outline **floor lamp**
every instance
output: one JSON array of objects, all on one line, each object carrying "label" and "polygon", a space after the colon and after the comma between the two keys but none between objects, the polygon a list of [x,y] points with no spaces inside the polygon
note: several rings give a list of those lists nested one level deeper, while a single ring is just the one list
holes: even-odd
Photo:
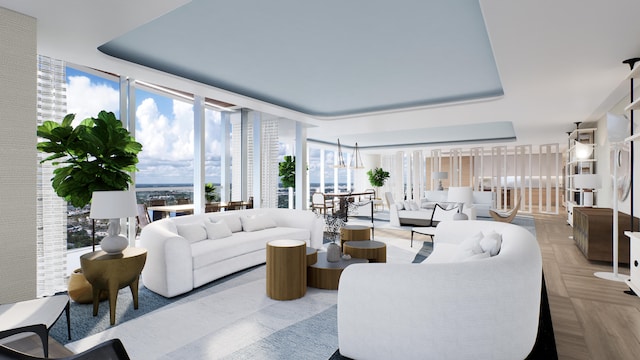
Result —
[{"label": "floor lamp", "polygon": [[621,144],[628,132],[629,126],[629,122],[624,116],[607,113],[607,129],[609,141],[614,150],[613,165],[613,219],[612,240],[613,256],[613,272],[597,272],[593,275],[603,279],[615,281],[626,282],[629,277],[623,274],[619,274],[618,269],[619,258],[618,241],[619,232],[618,221],[618,195],[617,191],[618,185],[618,169],[621,164],[620,160]]}]

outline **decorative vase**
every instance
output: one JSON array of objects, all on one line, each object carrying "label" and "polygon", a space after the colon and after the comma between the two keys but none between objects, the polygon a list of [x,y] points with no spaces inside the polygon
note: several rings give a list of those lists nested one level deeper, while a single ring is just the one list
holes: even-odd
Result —
[{"label": "decorative vase", "polygon": [[341,249],[339,245],[334,242],[331,242],[327,247],[327,261],[330,262],[337,262],[340,260],[341,256]]}]

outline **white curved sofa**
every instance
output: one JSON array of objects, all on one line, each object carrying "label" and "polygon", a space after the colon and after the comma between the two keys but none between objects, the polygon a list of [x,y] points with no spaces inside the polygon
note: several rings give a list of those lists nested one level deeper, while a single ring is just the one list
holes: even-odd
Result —
[{"label": "white curved sofa", "polygon": [[[487,221],[447,221],[439,224],[436,230],[434,252],[421,264],[357,264],[347,267],[341,275],[338,293],[338,331],[340,352],[343,356],[360,359],[525,359],[533,348],[537,334],[540,306],[542,267],[540,249],[534,236],[527,230],[516,225]],[[487,258],[456,260],[460,253],[460,243],[480,231],[487,233],[493,230],[502,235],[502,245],[498,254]]]},{"label": "white curved sofa", "polygon": [[310,247],[322,248],[324,221],[310,211],[269,208],[262,208],[190,215],[168,218],[153,222],[145,227],[140,234],[140,244],[148,250],[146,263],[142,273],[142,281],[146,288],[166,297],[172,297],[189,291],[217,279],[249,267],[265,263],[266,259],[266,242],[277,239],[286,239],[305,240]]}]

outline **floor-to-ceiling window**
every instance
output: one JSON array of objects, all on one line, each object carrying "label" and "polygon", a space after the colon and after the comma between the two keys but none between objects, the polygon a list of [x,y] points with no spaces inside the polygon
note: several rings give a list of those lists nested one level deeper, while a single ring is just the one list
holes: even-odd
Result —
[{"label": "floor-to-ceiling window", "polygon": [[[67,88],[67,113],[77,114],[72,125],[77,126],[82,120],[91,117],[96,117],[101,110],[114,112],[119,119],[119,103],[120,95],[118,81],[116,77],[79,67],[66,66]],[[81,209],[68,205],[67,210],[67,248],[71,249],[91,246],[93,233],[92,221],[89,217],[89,205]],[[96,221],[96,244],[106,233],[107,221]]]},{"label": "floor-to-ceiling window", "polygon": [[205,183],[213,184],[215,191],[212,201],[220,201],[226,189],[223,187],[223,169],[225,150],[224,148],[226,143],[224,137],[224,129],[229,129],[223,122],[222,113],[211,109],[206,109],[205,112],[205,177]]},{"label": "floor-to-ceiling window", "polygon": [[161,93],[142,88],[136,88],[136,114],[135,121],[136,127],[135,134],[136,140],[143,145],[143,149],[139,156],[138,171],[136,175],[136,189],[138,202],[149,205],[160,204],[172,205],[183,201],[187,203],[193,203],[194,155],[194,127],[193,102],[176,99]]}]

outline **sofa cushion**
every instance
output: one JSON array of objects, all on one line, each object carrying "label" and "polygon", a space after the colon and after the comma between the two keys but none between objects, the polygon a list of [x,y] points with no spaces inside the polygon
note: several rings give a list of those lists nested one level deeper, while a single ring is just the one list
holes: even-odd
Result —
[{"label": "sofa cushion", "polygon": [[232,214],[227,214],[214,217],[216,218],[211,218],[211,221],[217,221],[221,220],[225,221],[230,230],[234,233],[236,232],[240,232],[243,230],[242,225],[240,218],[240,215],[236,213],[230,213]]},{"label": "sofa cushion", "polygon": [[258,215],[240,216],[240,220],[241,220],[243,231],[248,232],[258,231],[270,228],[276,227],[276,224],[274,220],[268,216],[263,214]]},{"label": "sofa cushion", "polygon": [[216,222],[205,222],[205,226],[208,238],[213,240],[218,239],[226,238],[227,237],[232,236],[232,232],[224,221],[221,220]]},{"label": "sofa cushion", "polygon": [[468,237],[459,244],[456,253],[452,258],[452,261],[462,261],[477,254],[480,254],[484,252],[482,247],[481,247],[480,243],[484,236],[482,232],[478,232]]},{"label": "sofa cushion", "polygon": [[278,239],[308,240],[310,236],[310,231],[305,229],[282,227],[277,227],[253,232],[237,232],[229,237],[217,240],[206,240],[191,244],[191,249],[193,260],[193,269],[198,269],[211,264],[249,253],[262,250],[266,250],[266,242]]},{"label": "sofa cushion", "polygon": [[176,226],[178,234],[186,239],[191,243],[192,243],[204,240],[207,238],[207,231],[202,223],[192,223],[190,224],[177,224]]},{"label": "sofa cushion", "polygon": [[491,256],[496,256],[499,252],[501,247],[502,239],[501,235],[494,230],[492,230],[484,235],[481,241],[480,240],[480,245],[485,252],[489,252]]},{"label": "sofa cushion", "polygon": [[483,253],[475,254],[467,257],[462,261],[471,261],[483,259],[490,258],[490,256],[489,252],[481,252]]}]

